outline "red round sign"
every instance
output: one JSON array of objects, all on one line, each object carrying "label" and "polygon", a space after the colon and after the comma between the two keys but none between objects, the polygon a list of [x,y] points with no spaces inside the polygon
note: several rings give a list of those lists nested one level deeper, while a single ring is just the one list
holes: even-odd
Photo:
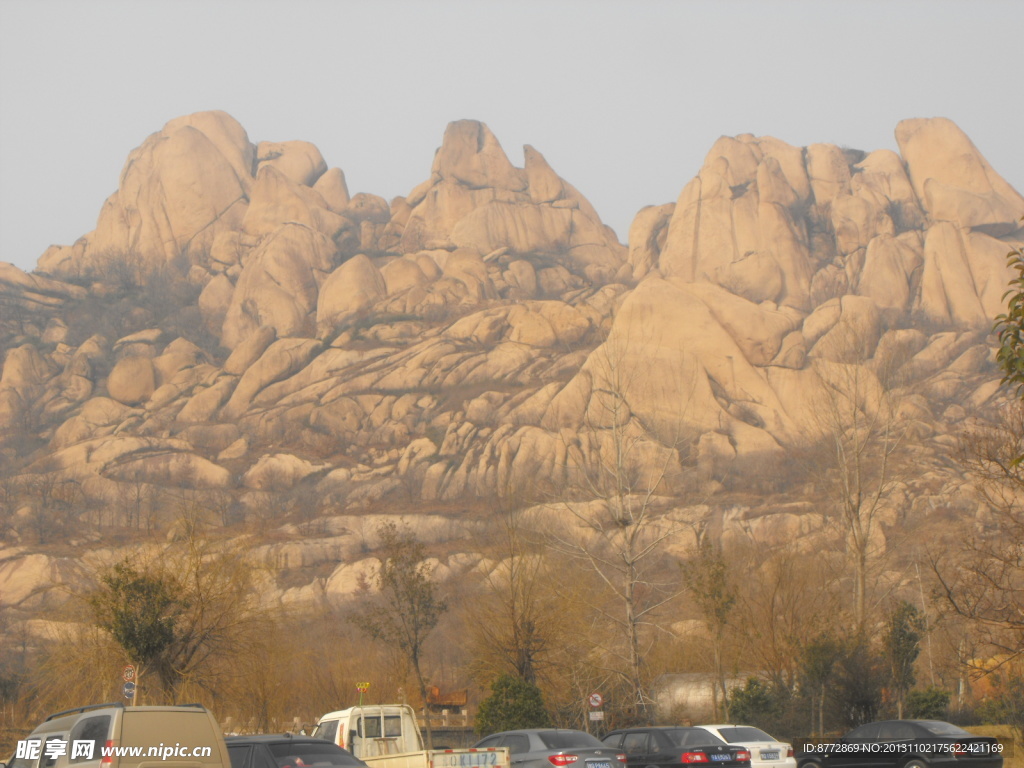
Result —
[{"label": "red round sign", "polygon": [[134,680],[136,671],[134,665],[126,665],[122,671],[122,677],[125,682],[130,682]]},{"label": "red round sign", "polygon": [[595,692],[590,695],[588,699],[590,706],[595,707],[600,707],[603,703],[603,699],[601,694]]}]

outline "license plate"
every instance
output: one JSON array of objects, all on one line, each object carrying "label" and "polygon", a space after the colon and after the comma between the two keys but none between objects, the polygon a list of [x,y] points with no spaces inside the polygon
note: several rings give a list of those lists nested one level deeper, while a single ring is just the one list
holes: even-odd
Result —
[{"label": "license plate", "polygon": [[732,756],[729,754],[713,753],[709,755],[712,762],[724,762],[732,760]]},{"label": "license plate", "polygon": [[779,751],[761,751],[761,759],[768,761],[774,761],[779,759],[780,755]]},{"label": "license plate", "polygon": [[610,762],[604,761],[587,761],[588,768],[611,768]]}]

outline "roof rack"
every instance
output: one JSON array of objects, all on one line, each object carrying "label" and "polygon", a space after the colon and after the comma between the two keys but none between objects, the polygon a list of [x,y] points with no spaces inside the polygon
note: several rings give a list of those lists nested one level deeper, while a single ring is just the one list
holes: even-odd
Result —
[{"label": "roof rack", "polygon": [[91,705],[63,710],[49,715],[44,722],[47,722],[58,717],[70,714],[83,712],[96,709],[105,708],[124,708],[124,704],[120,702],[114,702],[112,703],[106,703]]},{"label": "roof rack", "polygon": [[[84,706],[65,710],[54,713],[48,716],[44,722],[66,715],[105,708],[117,708],[124,709],[126,705],[120,702],[114,702],[112,703],[104,703]],[[188,704],[169,705],[179,707],[205,709],[204,705],[200,703],[186,703]]]}]

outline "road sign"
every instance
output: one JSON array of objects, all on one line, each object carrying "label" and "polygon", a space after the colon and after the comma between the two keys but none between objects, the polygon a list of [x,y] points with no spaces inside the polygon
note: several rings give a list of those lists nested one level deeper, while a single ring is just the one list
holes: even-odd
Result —
[{"label": "road sign", "polygon": [[591,707],[595,708],[600,707],[603,703],[603,698],[600,693],[594,692],[588,697],[588,701]]},{"label": "road sign", "polygon": [[123,686],[122,691],[125,698],[133,698],[135,693],[136,688],[136,684],[130,681],[126,681]]},{"label": "road sign", "polygon": [[604,721],[604,714],[605,714],[603,710],[594,710],[589,713],[589,719],[592,721]]},{"label": "road sign", "polygon": [[125,682],[130,682],[135,679],[136,671],[134,665],[126,665],[122,671],[122,677]]}]

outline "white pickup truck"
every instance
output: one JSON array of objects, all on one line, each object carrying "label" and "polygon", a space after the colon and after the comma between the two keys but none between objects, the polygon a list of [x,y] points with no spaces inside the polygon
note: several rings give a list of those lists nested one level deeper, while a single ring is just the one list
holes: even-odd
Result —
[{"label": "white pickup truck", "polygon": [[332,742],[348,750],[373,768],[510,768],[510,756],[507,748],[425,750],[413,709],[407,705],[365,705],[327,713],[320,718],[312,735]]}]

